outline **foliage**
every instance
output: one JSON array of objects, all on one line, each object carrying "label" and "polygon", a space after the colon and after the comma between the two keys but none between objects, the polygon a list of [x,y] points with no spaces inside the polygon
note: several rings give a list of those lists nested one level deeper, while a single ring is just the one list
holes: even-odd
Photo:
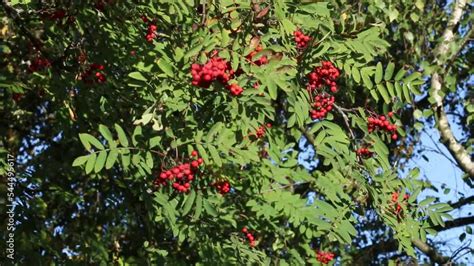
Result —
[{"label": "foliage", "polygon": [[[424,53],[426,43],[414,37],[440,26],[440,18],[431,24],[419,13],[432,9],[432,15],[443,11],[437,7],[425,7],[424,3],[402,4],[395,1],[361,1],[357,3],[277,0],[273,1],[156,1],[138,4],[127,1],[98,1],[92,4],[79,1],[67,4],[17,1],[3,11],[9,17],[3,21],[2,66],[1,86],[7,99],[2,107],[2,124],[8,121],[0,153],[14,152],[21,162],[18,166],[18,196],[17,259],[24,264],[35,261],[104,264],[252,264],[318,264],[315,251],[330,251],[336,254],[336,262],[354,264],[361,234],[361,219],[372,215],[382,229],[395,240],[400,254],[416,257],[412,239],[427,241],[427,235],[437,233],[432,229],[450,218],[450,206],[433,198],[419,199],[418,194],[430,185],[419,180],[418,169],[409,169],[401,175],[402,159],[409,159],[423,124],[421,117],[431,118],[434,111],[417,100],[426,96],[426,78],[430,73],[430,61]],[[231,95],[225,82],[213,82],[208,89],[192,85],[191,65],[205,63],[218,56],[226,61],[234,73],[229,82],[244,89],[241,95]],[[188,193],[178,193],[169,186],[157,186],[155,181],[164,170],[189,161],[195,149],[204,162]],[[308,74],[325,61],[332,62],[340,72],[335,93],[325,88],[307,91]],[[309,114],[316,94],[322,90],[335,96],[335,106],[323,120],[312,120]],[[381,131],[368,132],[367,119],[382,114],[396,125],[398,140]],[[293,34],[298,29],[312,38],[306,47],[296,46]],[[313,149],[317,167],[309,167],[299,156]],[[256,247],[250,246],[241,230],[245,227],[254,232]],[[229,193],[218,193],[217,182],[228,182],[232,188]],[[361,147],[368,147],[374,155],[363,157],[355,152]],[[308,192],[317,192],[313,204],[306,204]],[[466,105],[468,122],[472,121],[471,103]],[[395,203],[392,199],[393,193],[401,193]],[[269,63],[256,64],[264,56]],[[425,33],[423,38],[435,38]],[[261,50],[249,57],[260,46]]]}]

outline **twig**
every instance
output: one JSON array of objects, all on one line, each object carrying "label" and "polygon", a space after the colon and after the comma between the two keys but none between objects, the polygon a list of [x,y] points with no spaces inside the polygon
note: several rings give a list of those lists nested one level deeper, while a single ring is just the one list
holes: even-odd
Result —
[{"label": "twig", "polygon": [[333,105],[336,109],[341,115],[343,118],[345,124],[353,140],[355,140],[355,136],[351,127],[350,128],[349,120],[347,116],[342,109],[337,105],[335,104]]}]

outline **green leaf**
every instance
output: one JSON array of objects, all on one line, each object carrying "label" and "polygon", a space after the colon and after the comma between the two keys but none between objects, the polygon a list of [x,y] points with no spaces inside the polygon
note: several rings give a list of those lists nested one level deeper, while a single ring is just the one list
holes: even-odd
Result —
[{"label": "green leaf", "polygon": [[395,64],[392,62],[390,62],[387,66],[385,70],[384,80],[387,81],[391,79],[393,75],[394,71]]},{"label": "green leaf", "polygon": [[208,145],[207,147],[209,151],[214,163],[218,166],[222,166],[222,161],[220,157],[219,153],[215,147],[211,145]]},{"label": "green leaf", "polygon": [[390,82],[386,82],[386,86],[388,91],[391,98],[396,97],[397,97],[397,93],[396,95],[393,84]]},{"label": "green leaf", "polygon": [[85,148],[86,150],[90,151],[91,149],[91,145],[87,139],[86,135],[88,134],[79,134],[79,138],[81,142]]},{"label": "green leaf", "polygon": [[190,49],[184,56],[184,57],[186,60],[190,58],[190,57],[194,57],[195,56],[202,50],[203,46],[201,43],[200,45],[198,45]]},{"label": "green leaf", "polygon": [[87,133],[82,133],[78,135],[85,148],[90,151],[91,147],[91,144],[95,147],[101,150],[105,149],[104,148],[104,146],[93,136]]},{"label": "green leaf", "polygon": [[187,197],[185,201],[183,210],[182,211],[182,215],[184,216],[188,214],[192,207],[196,197],[196,193],[195,190],[191,190],[190,194]]},{"label": "green leaf", "polygon": [[89,157],[86,164],[85,170],[86,174],[87,174],[91,173],[94,168],[96,159],[96,154],[94,153],[92,153]]},{"label": "green leaf", "polygon": [[127,169],[130,164],[131,160],[131,157],[129,152],[125,153],[122,153],[121,156],[122,164],[125,169]]},{"label": "green leaf", "polygon": [[111,150],[109,153],[109,154],[106,161],[105,168],[108,169],[112,168],[112,167],[117,159],[118,157],[118,151],[116,150]]},{"label": "green leaf", "polygon": [[94,172],[97,173],[101,171],[104,166],[106,161],[107,156],[107,152],[105,151],[101,151],[97,157],[96,162],[94,168]]},{"label": "green leaf", "polygon": [[128,76],[136,80],[147,82],[147,78],[146,78],[139,72],[130,72]]},{"label": "green leaf", "polygon": [[378,84],[382,81],[383,73],[383,69],[381,61],[380,63],[379,61],[376,67],[375,76],[375,83]]},{"label": "green leaf", "polygon": [[209,203],[210,202],[204,199],[203,202],[204,209],[205,209],[208,214],[214,217],[218,216],[218,214],[217,210]]},{"label": "green leaf", "polygon": [[396,75],[394,79],[396,80],[394,81],[398,81],[402,79],[406,72],[406,70],[402,68],[402,69],[399,70]]},{"label": "green leaf", "polygon": [[196,205],[195,212],[193,218],[194,221],[197,221],[199,218],[201,214],[202,210],[203,200],[202,196],[202,192],[199,191],[197,194],[196,201]]},{"label": "green leaf", "polygon": [[115,124],[115,129],[118,135],[119,140],[120,144],[124,147],[128,147],[129,146],[129,142],[125,132],[120,126],[121,125]]},{"label": "green leaf", "polygon": [[391,101],[390,96],[389,96],[385,87],[382,83],[378,84],[377,83],[377,88],[379,92],[383,98],[385,102],[385,103],[389,104]]},{"label": "green leaf", "polygon": [[353,78],[355,82],[359,84],[361,80],[361,77],[358,69],[354,66],[353,66],[351,71],[352,75]]},{"label": "green leaf", "polygon": [[371,89],[373,87],[373,83],[370,78],[368,71],[366,68],[362,69],[361,74],[361,75],[363,82],[367,89]]},{"label": "green leaf", "polygon": [[174,75],[174,73],[172,65],[164,58],[161,58],[157,60],[157,63],[160,69],[166,74],[171,77],[175,76]]},{"label": "green leaf", "polygon": [[216,122],[209,131],[207,137],[206,136],[206,141],[207,143],[211,143],[212,142],[215,135],[222,129],[223,125],[223,123],[221,122]]},{"label": "green leaf", "polygon": [[146,160],[146,165],[151,169],[153,169],[154,164],[153,157],[151,153],[152,152],[147,151],[146,153],[146,157],[145,162]]},{"label": "green leaf", "polygon": [[423,75],[419,72],[414,72],[411,74],[402,81],[405,83],[409,83],[415,80],[420,78]]},{"label": "green leaf", "polygon": [[113,136],[110,130],[106,126],[101,124],[100,126],[99,124],[99,131],[101,134],[109,143],[114,141],[113,138]]},{"label": "green leaf", "polygon": [[84,156],[77,157],[73,162],[72,165],[74,167],[83,165],[88,160],[89,156],[90,155],[86,155]]}]

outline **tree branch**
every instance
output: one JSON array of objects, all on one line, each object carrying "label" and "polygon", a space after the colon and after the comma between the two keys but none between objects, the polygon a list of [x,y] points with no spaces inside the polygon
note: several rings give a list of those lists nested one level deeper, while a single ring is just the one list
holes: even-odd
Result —
[{"label": "tree branch", "polygon": [[[369,246],[365,247],[358,251],[358,255],[355,260],[355,265],[366,265],[370,264],[371,259],[377,254],[392,252],[397,251],[398,247],[398,242],[394,239],[386,241],[382,241]],[[431,261],[443,265],[449,263],[451,259],[447,256],[444,256],[441,254],[434,248],[428,244],[418,239],[413,239],[412,243],[416,248],[429,257]]]},{"label": "tree branch", "polygon": [[444,227],[439,225],[433,227],[431,228],[439,232],[442,231],[448,230],[454,228],[467,225],[474,224],[474,216],[471,216],[467,217],[463,217],[448,221],[445,222],[445,226]]},{"label": "tree branch", "polygon": [[461,199],[454,203],[451,203],[450,206],[454,209],[456,209],[468,204],[474,204],[474,196],[472,196],[465,198],[461,198]]},{"label": "tree branch", "polygon": [[[455,138],[451,129],[447,116],[445,112],[443,103],[444,97],[439,94],[442,92],[442,79],[439,73],[436,70],[431,77],[431,90],[430,92],[435,101],[434,106],[438,129],[440,133],[442,142],[447,148],[461,169],[465,172],[472,178],[474,178],[474,164],[469,153],[464,148]],[[436,64],[441,67],[445,62],[446,55],[448,54],[450,45],[454,38],[454,29],[458,24],[463,14],[463,11],[466,5],[466,0],[459,0],[455,2],[451,17],[443,34],[441,42],[434,52],[435,60]]]},{"label": "tree branch", "polygon": [[450,257],[444,256],[438,252],[435,248],[432,247],[428,244],[418,239],[413,239],[412,242],[414,246],[429,257],[432,262],[435,262],[441,265],[444,265],[450,262]]}]

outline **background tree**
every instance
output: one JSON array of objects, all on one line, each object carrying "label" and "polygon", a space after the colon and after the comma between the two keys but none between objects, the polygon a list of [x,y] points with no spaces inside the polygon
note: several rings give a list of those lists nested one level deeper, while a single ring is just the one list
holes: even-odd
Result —
[{"label": "background tree", "polygon": [[[407,161],[423,154],[418,140],[423,129],[435,125],[456,166],[465,173],[463,180],[472,187],[474,172],[472,157],[472,13],[472,3],[436,1],[152,1],[145,3],[100,0],[96,1],[2,1],[1,85],[3,97],[1,111],[2,176],[8,176],[7,153],[16,157],[16,200],[15,261],[20,264],[47,263],[110,264],[298,264],[336,263],[352,265],[408,263],[427,257],[431,262],[446,263],[456,261],[462,253],[444,254],[426,236],[450,228],[472,224],[473,217],[451,217],[450,211],[473,203],[472,195],[453,203],[419,196],[421,192],[438,187],[418,177],[419,169],[409,167]],[[463,138],[455,138],[451,125],[461,126]],[[10,188],[6,181],[1,194],[6,195]],[[450,122],[447,113],[454,113],[456,118]]]}]

